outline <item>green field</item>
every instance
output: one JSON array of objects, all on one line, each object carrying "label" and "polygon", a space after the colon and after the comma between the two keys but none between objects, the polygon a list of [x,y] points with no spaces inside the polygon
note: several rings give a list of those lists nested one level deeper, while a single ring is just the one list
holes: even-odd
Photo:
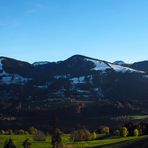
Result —
[{"label": "green field", "polygon": [[134,119],[148,119],[148,115],[134,115],[132,116],[128,116]]},{"label": "green field", "polygon": [[[92,147],[113,148],[119,148],[127,144],[133,143],[139,140],[147,138],[148,140],[148,136],[134,137],[124,137],[126,138],[120,137],[113,137],[101,140],[86,141],[78,142],[71,142],[70,139],[69,135],[63,135],[62,140],[63,138],[63,143],[66,145],[70,145],[74,148],[81,148]],[[51,141],[51,137],[49,135],[46,139],[46,141],[42,142],[35,141],[33,140],[31,135],[0,135],[0,148],[3,148],[3,143],[4,145],[5,140],[11,137],[18,148],[22,148],[22,144],[25,139],[28,138],[29,138],[32,145],[31,148],[51,148],[51,144],[50,146]],[[99,136],[101,136],[100,134]]]}]

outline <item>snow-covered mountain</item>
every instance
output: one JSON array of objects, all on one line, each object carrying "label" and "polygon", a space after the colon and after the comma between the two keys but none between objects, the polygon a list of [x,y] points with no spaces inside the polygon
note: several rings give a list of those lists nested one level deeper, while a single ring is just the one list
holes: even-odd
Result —
[{"label": "snow-covered mountain", "polygon": [[124,64],[120,62],[120,63],[115,64],[115,62],[113,63],[106,62],[104,61],[96,60],[88,59],[86,58],[87,61],[90,61],[94,63],[95,67],[92,69],[95,70],[104,71],[109,70],[113,70],[117,72],[128,73],[135,73],[133,72],[138,73],[146,73],[143,71],[137,70],[124,66],[120,66]]},{"label": "snow-covered mountain", "polygon": [[4,60],[8,60],[5,58],[0,58],[0,75],[1,79],[0,80],[0,84],[8,84],[6,85],[13,84],[18,84],[23,85],[29,81],[30,80],[32,79],[30,78],[26,78],[18,74],[12,73],[7,73],[5,70],[5,66],[2,64],[6,61]]},{"label": "snow-covered mountain", "polygon": [[[55,113],[59,116],[61,125],[69,125],[73,125],[69,128],[73,128],[78,123],[92,125],[89,127],[98,127],[98,123],[109,123],[104,116],[120,116],[128,114],[148,114],[148,99],[148,62],[146,61],[139,62],[132,64],[125,64],[113,63],[80,55],[75,55],[65,60],[57,62],[36,62],[32,64],[26,62],[4,57],[0,57],[0,106],[1,116],[8,117],[8,115],[16,117],[15,122],[6,120],[1,122],[1,130],[9,125],[22,129],[22,124],[27,122],[27,128],[35,125],[39,127],[43,126],[49,128],[49,124]],[[116,124],[114,120],[112,124]]]},{"label": "snow-covered mountain", "polygon": [[121,62],[115,63],[111,63],[106,61],[95,59],[88,57],[80,55],[75,55],[65,60],[58,62],[36,62],[32,64],[26,62],[20,61],[13,59],[4,57],[0,57],[0,98],[20,98],[21,95],[24,99],[31,98],[45,98],[50,100],[59,98],[62,99],[69,98],[86,100],[87,99],[101,99],[99,98],[122,99],[127,98],[138,99],[142,98],[144,99],[148,97],[148,93],[146,89],[148,86],[148,73],[147,75],[148,63],[140,68],[140,65],[136,63],[128,66],[121,64]]}]

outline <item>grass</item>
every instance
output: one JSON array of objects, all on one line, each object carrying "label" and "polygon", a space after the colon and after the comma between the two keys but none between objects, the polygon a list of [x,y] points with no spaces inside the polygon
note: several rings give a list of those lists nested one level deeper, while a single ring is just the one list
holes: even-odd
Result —
[{"label": "grass", "polygon": [[122,145],[120,144],[125,144],[125,142],[130,142],[128,141],[133,142],[135,142],[137,140],[142,139],[145,137],[143,136],[141,137],[124,137],[126,138],[122,137],[114,137],[106,139],[101,140],[97,140],[85,142],[78,142],[73,144],[74,147],[77,148],[82,148],[89,147],[87,148],[92,147],[100,147],[98,146],[105,148],[111,148],[111,147],[115,148],[115,144],[117,148],[118,148]]},{"label": "grass", "polygon": [[128,116],[134,119],[147,119],[148,117],[148,115],[134,115],[132,116]]},{"label": "grass", "polygon": [[12,139],[15,144],[17,148],[22,148],[22,144],[25,139],[28,138],[29,138],[30,141],[32,145],[32,148],[49,148],[50,146],[50,144],[51,138],[49,137],[48,136],[45,142],[38,142],[37,140],[37,142],[33,140],[32,136],[30,135],[1,135],[0,138],[0,148],[3,148],[4,143],[7,139],[12,138]]},{"label": "grass", "polygon": [[[90,148],[95,147],[112,148],[118,148],[122,145],[134,142],[141,139],[148,138],[148,136],[134,137],[113,137],[105,139],[99,140],[88,141],[76,142],[71,142],[70,139],[69,135],[64,135],[63,134],[62,139],[65,144],[69,144],[73,146],[73,148],[86,148],[86,147]],[[51,141],[51,137],[49,136],[47,136],[46,141],[42,142],[34,141],[31,135],[0,135],[0,148],[3,148],[4,141],[10,138],[12,138],[14,142],[15,143],[17,148],[22,148],[22,144],[25,139],[28,138],[29,138],[31,143],[32,143],[32,147],[30,148],[51,148],[51,144],[50,146]],[[102,136],[103,135],[98,135],[98,137]]]}]

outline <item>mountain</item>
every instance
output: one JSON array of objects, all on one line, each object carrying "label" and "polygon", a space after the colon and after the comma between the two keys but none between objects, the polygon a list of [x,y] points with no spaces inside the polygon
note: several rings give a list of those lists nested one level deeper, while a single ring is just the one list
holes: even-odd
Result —
[{"label": "mountain", "polygon": [[69,127],[71,128],[75,127],[78,123],[82,125],[86,125],[86,123],[91,127],[96,127],[100,124],[112,124],[113,126],[117,123],[111,120],[113,116],[117,116],[139,114],[148,114],[148,90],[147,92],[148,84],[148,66],[146,61],[123,65],[119,63],[112,63],[80,55],[75,55],[63,61],[53,62],[42,61],[31,64],[27,62],[21,61],[6,57],[0,57],[0,121],[1,123],[0,128],[13,128],[11,127],[27,128],[33,125],[44,128],[48,128],[51,123],[53,114],[55,114],[61,119],[61,123],[65,128]]},{"label": "mountain", "polygon": [[114,64],[123,66],[127,64],[123,61],[119,60],[116,61],[112,63],[114,63]]},{"label": "mountain", "polygon": [[147,72],[148,72],[148,61],[140,61],[142,62],[137,62],[132,64],[130,67],[135,69],[140,70]]},{"label": "mountain", "polygon": [[14,98],[19,99],[19,98],[23,99],[34,98],[34,97],[47,99],[49,100],[71,98],[77,100],[96,100],[101,98],[116,99],[129,99],[127,98],[136,99],[146,99],[148,95],[147,89],[148,83],[148,74],[147,76],[148,65],[147,67],[148,62],[141,62],[132,64],[128,67],[120,65],[121,61],[117,64],[80,55],[75,55],[65,60],[57,62],[45,62],[47,61],[40,62],[36,62],[32,64],[26,62],[4,57],[0,57],[0,99],[7,99]]}]

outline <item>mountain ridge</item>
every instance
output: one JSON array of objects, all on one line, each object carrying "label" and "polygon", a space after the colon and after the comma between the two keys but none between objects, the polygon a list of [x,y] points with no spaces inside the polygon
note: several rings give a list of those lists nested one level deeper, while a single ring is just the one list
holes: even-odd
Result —
[{"label": "mountain ridge", "polygon": [[[133,69],[134,65],[130,65],[123,66],[105,61],[91,58],[84,56],[76,55],[63,61],[44,63],[38,63],[35,65],[17,60],[0,58],[0,111],[3,116],[15,116],[17,120],[14,122],[9,121],[9,125],[20,126],[27,121],[30,126],[38,124],[40,126],[42,121],[46,119],[46,126],[48,127],[49,116],[51,118],[56,112],[61,119],[63,124],[73,127],[78,123],[80,123],[92,125],[96,123],[104,123],[104,116],[116,116],[132,114],[148,114],[148,90],[147,92],[148,84],[148,73],[145,69],[148,67],[147,62],[141,65],[138,64],[138,69]],[[4,127],[8,124],[8,120],[2,123]],[[108,118],[106,123],[113,123]],[[103,116],[103,118],[99,117]]]},{"label": "mountain ridge", "polygon": [[[133,64],[124,66],[101,60],[81,55],[75,55],[65,60],[54,62],[49,62],[47,61],[36,63],[36,65],[23,61],[21,61],[6,57],[0,57],[0,91],[1,93],[0,98],[19,98],[22,94],[15,88],[17,87],[21,88],[24,92],[24,99],[29,97],[33,98],[36,96],[37,98],[41,97],[50,99],[63,98],[61,99],[67,98],[82,99],[90,99],[109,98],[113,99],[132,98],[134,99],[142,97],[144,100],[148,95],[145,89],[148,85],[147,72],[148,63],[142,68],[135,69]],[[33,91],[31,93],[29,89]]]}]

